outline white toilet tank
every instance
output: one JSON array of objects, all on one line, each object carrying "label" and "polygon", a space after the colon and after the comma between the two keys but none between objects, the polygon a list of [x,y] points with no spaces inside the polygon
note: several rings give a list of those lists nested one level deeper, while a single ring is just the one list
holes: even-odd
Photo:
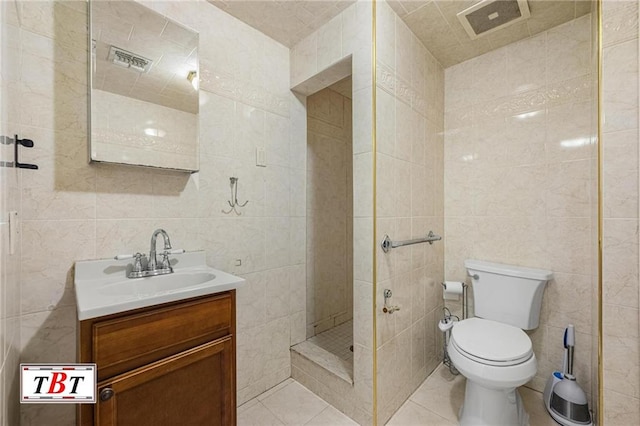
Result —
[{"label": "white toilet tank", "polygon": [[474,302],[475,316],[508,324],[527,330],[538,328],[543,293],[546,282],[550,280],[554,274],[550,271],[474,260],[465,260],[465,266],[472,279]]}]

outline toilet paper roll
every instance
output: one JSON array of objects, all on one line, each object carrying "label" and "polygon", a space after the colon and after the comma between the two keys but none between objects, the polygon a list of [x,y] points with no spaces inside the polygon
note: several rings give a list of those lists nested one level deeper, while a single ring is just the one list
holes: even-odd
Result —
[{"label": "toilet paper roll", "polygon": [[451,300],[456,301],[460,300],[460,295],[462,295],[463,289],[463,282],[448,281],[444,281],[443,296],[444,300]]}]

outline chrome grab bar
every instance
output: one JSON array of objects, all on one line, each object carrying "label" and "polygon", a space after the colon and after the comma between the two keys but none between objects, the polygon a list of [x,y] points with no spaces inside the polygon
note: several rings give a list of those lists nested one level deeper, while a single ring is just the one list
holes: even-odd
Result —
[{"label": "chrome grab bar", "polygon": [[381,244],[382,249],[385,253],[389,252],[393,248],[395,248],[410,245],[427,242],[432,245],[434,241],[438,241],[442,239],[442,237],[433,233],[433,231],[429,231],[428,235],[426,237],[396,242],[392,241],[388,235],[385,236]]}]

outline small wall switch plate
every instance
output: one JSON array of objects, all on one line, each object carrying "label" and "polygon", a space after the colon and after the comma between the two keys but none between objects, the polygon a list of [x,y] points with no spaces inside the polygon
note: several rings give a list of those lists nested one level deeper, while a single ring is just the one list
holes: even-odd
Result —
[{"label": "small wall switch plate", "polygon": [[256,147],[256,166],[262,167],[266,167],[266,150],[263,148],[258,147],[257,149]]},{"label": "small wall switch plate", "polygon": [[242,260],[240,259],[236,259],[235,262],[235,266],[241,266],[242,264]]},{"label": "small wall switch plate", "polygon": [[18,231],[19,227],[18,220],[18,211],[10,211],[9,214],[9,254],[14,255],[16,250],[16,246],[18,239]]}]

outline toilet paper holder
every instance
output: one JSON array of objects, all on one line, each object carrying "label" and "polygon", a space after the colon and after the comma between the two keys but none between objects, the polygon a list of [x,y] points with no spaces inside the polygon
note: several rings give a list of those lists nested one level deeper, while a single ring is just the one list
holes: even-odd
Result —
[{"label": "toilet paper holder", "polygon": [[[461,282],[462,286],[462,320],[467,319],[468,313],[468,290],[468,286],[465,282]],[[446,284],[445,282],[441,282],[441,283],[443,290],[443,297],[446,290]],[[474,277],[474,279],[478,279],[476,278]]]}]

